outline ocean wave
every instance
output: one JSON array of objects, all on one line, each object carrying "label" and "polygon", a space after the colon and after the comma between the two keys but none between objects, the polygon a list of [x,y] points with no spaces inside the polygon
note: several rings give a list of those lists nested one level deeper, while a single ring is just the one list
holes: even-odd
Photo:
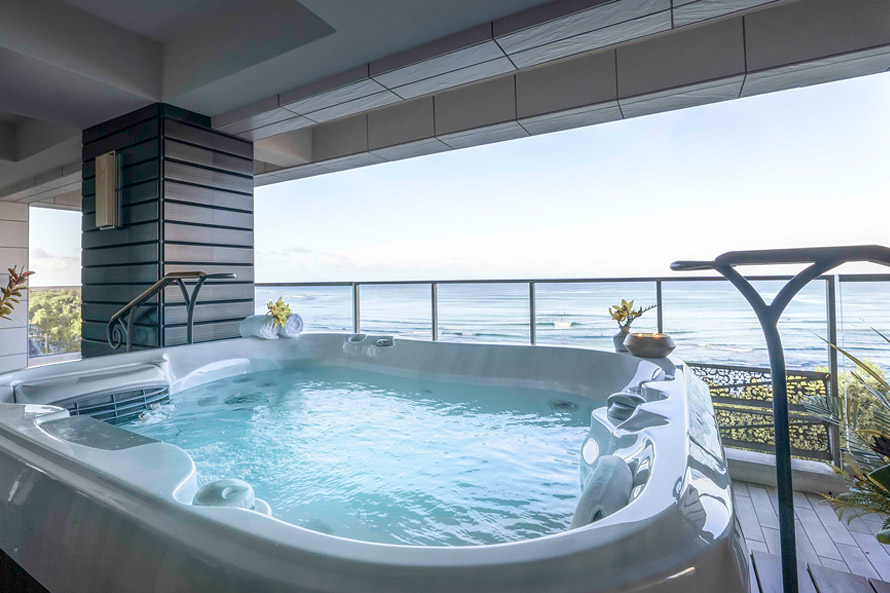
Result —
[{"label": "ocean wave", "polygon": [[754,352],[755,348],[743,348],[733,345],[716,343],[696,343],[695,345],[700,348],[719,350],[721,350],[738,353],[747,353]]},{"label": "ocean wave", "polygon": [[574,321],[555,321],[551,322],[541,321],[537,321],[536,326],[540,328],[544,328],[567,329],[573,327],[578,327],[586,325],[582,322]]},{"label": "ocean wave", "polygon": [[[707,349],[729,351],[739,353],[749,353],[757,351],[766,351],[765,345],[753,347],[744,347],[737,344],[702,342],[700,343],[694,343],[696,347]],[[787,353],[792,352],[804,353],[813,352],[825,352],[827,347],[815,346],[786,346],[782,349]]]},{"label": "ocean wave", "polygon": [[458,337],[485,338],[506,338],[517,341],[517,343],[525,343],[529,339],[525,336],[508,333],[502,333],[486,332],[482,331],[478,332],[462,331],[444,331],[440,332],[443,336],[445,335]]}]

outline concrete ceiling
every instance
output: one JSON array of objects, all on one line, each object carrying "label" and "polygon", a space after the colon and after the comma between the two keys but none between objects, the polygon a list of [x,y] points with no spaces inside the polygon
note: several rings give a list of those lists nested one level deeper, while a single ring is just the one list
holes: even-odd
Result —
[{"label": "concrete ceiling", "polygon": [[10,0],[0,13],[0,77],[13,83],[0,94],[0,111],[85,128],[154,101],[165,101],[211,116],[379,58],[545,2],[541,0],[343,0],[335,2],[324,0],[170,0]]},{"label": "concrete ceiling", "polygon": [[[303,164],[324,171],[413,155],[480,141],[476,132],[493,127],[485,142],[518,132],[537,133],[568,125],[588,125],[614,110],[625,117],[692,104],[693,99],[721,100],[886,70],[890,45],[887,2],[813,0],[283,0],[5,0],[0,11],[0,200],[43,201],[46,192],[71,191],[79,164],[80,130],[160,100],[213,117],[213,128],[255,141],[259,176],[307,175],[306,171],[280,171]],[[376,145],[370,125],[355,125],[358,154],[324,150],[326,134],[354,125],[345,119],[372,112],[377,119],[425,109],[435,96],[444,107],[425,114],[421,125],[437,123],[404,146]],[[453,131],[474,138],[452,137],[442,122],[450,98],[467,95],[460,111],[479,116],[481,99],[461,86],[500,78],[514,81],[514,91],[502,93],[504,115]],[[614,56],[602,68],[613,71],[603,83],[588,69],[573,70],[571,58],[599,53]],[[730,68],[719,68],[725,54],[697,47],[710,36],[732,48]],[[714,34],[726,20],[742,17],[746,20],[730,39]],[[591,85],[617,95],[604,98],[573,96]],[[727,80],[729,90],[721,94],[710,87]]]},{"label": "concrete ceiling", "polygon": [[10,113],[0,111],[0,123],[7,124],[16,124],[24,120],[22,116]]},{"label": "concrete ceiling", "polygon": [[[105,0],[65,0],[66,3],[129,31],[163,44],[174,40],[205,21],[208,15],[224,13],[246,7],[246,3],[241,0],[154,0],[147,2],[140,0],[120,0],[116,2],[109,2]],[[252,3],[260,11],[264,2],[259,1]]]},{"label": "concrete ceiling", "polygon": [[[213,116],[276,93],[285,91],[381,58],[541,4],[546,0],[303,0],[302,4],[332,27],[335,32],[297,50],[285,53],[178,97],[178,105]],[[253,97],[246,98],[246,88]]]},{"label": "concrete ceiling", "polygon": [[[0,188],[60,164],[58,151],[40,156],[41,143],[50,138],[61,144],[78,136],[80,130],[159,100],[212,116],[380,58],[547,2],[540,0],[303,0],[113,0],[10,0],[0,5],[0,80],[4,81],[0,99]],[[26,135],[38,133],[39,139],[22,143]],[[60,153],[76,158],[69,148]]]}]

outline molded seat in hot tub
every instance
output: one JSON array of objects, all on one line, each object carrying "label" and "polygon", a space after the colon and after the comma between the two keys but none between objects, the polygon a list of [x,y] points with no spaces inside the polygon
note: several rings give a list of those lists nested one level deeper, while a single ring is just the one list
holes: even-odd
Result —
[{"label": "molded seat in hot tub", "polygon": [[15,403],[50,404],[66,408],[71,415],[86,414],[106,421],[119,422],[137,415],[143,410],[152,406],[168,402],[170,398],[170,385],[168,376],[158,364],[142,363],[58,375],[48,378],[24,382],[14,387]]}]

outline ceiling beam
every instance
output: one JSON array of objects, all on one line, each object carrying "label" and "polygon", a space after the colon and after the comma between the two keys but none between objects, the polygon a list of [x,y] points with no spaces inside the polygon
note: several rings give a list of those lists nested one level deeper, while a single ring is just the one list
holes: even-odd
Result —
[{"label": "ceiling beam", "polygon": [[15,124],[6,122],[0,122],[0,160],[7,161],[15,161],[16,157]]},{"label": "ceiling beam", "polygon": [[12,51],[81,75],[147,99],[160,100],[162,87],[163,48],[159,43],[128,31],[59,0],[29,0],[25,2],[3,2],[0,8],[0,46]]}]

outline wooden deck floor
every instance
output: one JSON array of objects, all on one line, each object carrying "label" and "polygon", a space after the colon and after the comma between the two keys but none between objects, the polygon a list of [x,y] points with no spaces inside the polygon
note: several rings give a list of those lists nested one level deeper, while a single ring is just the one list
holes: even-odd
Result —
[{"label": "wooden deck floor", "polygon": [[[810,563],[803,563],[798,566],[798,593],[890,593],[890,584],[881,580],[852,574]],[[782,593],[781,561],[778,556],[756,551],[752,555],[751,572],[751,593]]]},{"label": "wooden deck floor", "polygon": [[[874,537],[882,525],[878,516],[867,516],[853,520],[850,524],[839,520],[829,505],[820,496],[795,492],[795,516],[798,562],[802,572],[800,591],[826,593],[836,591],[890,593],[890,547],[879,543]],[[760,578],[759,585],[763,593],[781,592],[781,576],[778,562],[779,546],[778,500],[775,488],[741,482],[733,482],[737,509],[749,550],[754,556],[753,567]]]}]

